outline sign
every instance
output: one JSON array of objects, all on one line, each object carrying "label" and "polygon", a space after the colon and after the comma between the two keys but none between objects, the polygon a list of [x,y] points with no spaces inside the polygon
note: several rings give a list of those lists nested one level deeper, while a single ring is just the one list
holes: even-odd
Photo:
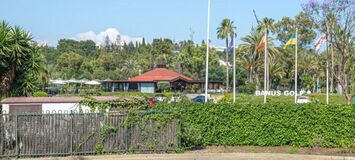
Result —
[{"label": "sign", "polygon": [[[258,96],[264,96],[266,94],[268,96],[295,96],[295,91],[283,91],[283,92],[279,90],[276,90],[272,91],[255,91],[255,95]],[[299,91],[297,95],[301,96],[303,94],[307,92],[305,91]]]}]

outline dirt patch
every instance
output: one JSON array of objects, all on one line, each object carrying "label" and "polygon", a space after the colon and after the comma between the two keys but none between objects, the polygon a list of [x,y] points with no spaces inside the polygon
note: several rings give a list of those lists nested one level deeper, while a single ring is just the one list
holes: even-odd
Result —
[{"label": "dirt patch", "polygon": [[271,147],[249,146],[210,146],[201,148],[203,147],[193,149],[185,152],[186,153],[232,153],[236,152],[243,153],[280,153],[299,154],[320,155],[324,155],[345,156],[355,156],[355,148],[324,148],[318,147],[308,148],[302,147],[280,146]]}]

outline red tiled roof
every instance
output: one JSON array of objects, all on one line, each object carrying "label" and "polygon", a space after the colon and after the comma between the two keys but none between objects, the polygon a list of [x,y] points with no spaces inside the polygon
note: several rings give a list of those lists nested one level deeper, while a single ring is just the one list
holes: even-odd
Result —
[{"label": "red tiled roof", "polygon": [[132,78],[127,81],[140,82],[147,82],[164,81],[171,81],[179,79],[182,79],[186,81],[192,81],[192,78],[190,78],[174,71],[164,68],[157,68],[150,71],[144,73],[138,76]]},{"label": "red tiled roof", "polygon": [[[1,101],[2,104],[24,103],[77,103],[84,99],[83,97],[8,97],[10,98],[6,98]],[[110,101],[114,101],[119,99],[119,97],[102,96],[98,96],[96,97],[92,97],[97,101],[101,102]]]}]

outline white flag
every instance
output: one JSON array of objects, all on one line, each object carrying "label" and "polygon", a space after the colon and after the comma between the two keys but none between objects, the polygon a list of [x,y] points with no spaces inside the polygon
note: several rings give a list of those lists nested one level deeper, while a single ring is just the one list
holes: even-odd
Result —
[{"label": "white flag", "polygon": [[317,39],[314,45],[315,50],[318,50],[323,43],[327,41],[327,36],[328,35],[324,34],[319,38]]}]

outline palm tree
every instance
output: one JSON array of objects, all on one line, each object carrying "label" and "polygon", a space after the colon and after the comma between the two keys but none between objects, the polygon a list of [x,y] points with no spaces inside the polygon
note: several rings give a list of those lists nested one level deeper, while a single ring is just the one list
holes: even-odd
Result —
[{"label": "palm tree", "polygon": [[[269,33],[270,29],[273,34],[276,30],[276,28],[274,24],[275,20],[271,18],[266,17],[261,21],[262,22],[258,24],[257,29],[258,31],[263,33],[265,29],[267,31],[267,35],[269,35]],[[266,86],[269,91],[270,86],[269,83],[270,85],[269,77],[270,77],[269,73],[270,75],[270,64],[268,63],[266,67],[267,72],[265,73],[267,73],[266,78],[267,76],[267,81],[269,82]],[[267,61],[270,61],[268,58]]]},{"label": "palm tree", "polygon": [[128,78],[132,76],[134,75],[132,74],[135,74],[139,68],[139,66],[137,62],[138,61],[136,61],[132,59],[127,59],[123,64],[122,71],[127,74],[125,74],[126,78]]},{"label": "palm tree", "polygon": [[225,39],[226,41],[226,60],[225,58],[226,64],[226,88],[228,92],[229,90],[229,81],[228,83],[229,78],[229,74],[228,67],[229,69],[228,51],[228,46],[229,42],[228,40],[229,36],[231,38],[234,36],[236,28],[233,24],[234,22],[227,18],[225,19],[223,19],[220,25],[217,29],[217,38],[220,39]]},{"label": "palm tree", "polygon": [[258,24],[257,29],[260,32],[264,32],[266,28],[267,30],[268,28],[268,34],[270,30],[273,34],[276,30],[276,28],[274,24],[275,22],[275,20],[271,18],[266,17],[261,21],[262,22]]},{"label": "palm tree", "polygon": [[[276,58],[270,59],[270,75],[271,81],[269,83],[271,84],[269,84],[271,88],[278,89],[283,78],[286,74],[285,69],[285,62],[283,61],[282,60],[283,57],[278,56],[274,57]],[[273,84],[277,84],[273,86]]]},{"label": "palm tree", "polygon": [[[264,48],[260,49],[261,50],[256,50],[256,48],[259,44],[264,34],[260,32],[253,28],[252,29],[250,35],[246,35],[240,39],[244,42],[241,46],[244,50],[241,54],[241,61],[246,61],[244,62],[239,62],[241,63],[248,64],[248,68],[249,69],[245,68],[248,72],[248,82],[251,83],[255,83],[257,90],[260,86],[259,75],[263,73],[260,73],[262,66],[263,62],[260,58],[261,54],[265,53],[264,52]],[[269,45],[268,46],[269,58],[273,58],[278,52],[278,50],[274,47],[273,46],[273,39],[268,37],[268,41]]]},{"label": "palm tree", "polygon": [[37,75],[39,81],[42,87],[42,89],[44,88],[47,83],[48,85],[49,79],[49,73],[48,69],[47,62],[44,56],[40,51],[38,47],[32,47],[31,50],[32,55],[28,62],[30,64],[28,64],[31,68],[30,72],[32,72],[32,74]]}]

